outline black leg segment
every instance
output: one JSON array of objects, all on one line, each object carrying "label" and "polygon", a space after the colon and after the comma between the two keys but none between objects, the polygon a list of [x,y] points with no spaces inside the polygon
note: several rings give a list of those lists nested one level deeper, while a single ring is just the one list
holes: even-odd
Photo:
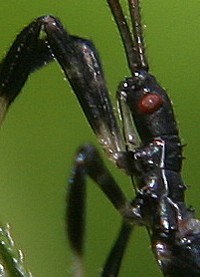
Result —
[{"label": "black leg segment", "polygon": [[[76,257],[79,262],[79,264],[83,254],[84,242],[85,216],[86,187],[86,177],[89,176],[94,182],[103,192],[122,216],[129,216],[132,212],[132,208],[130,204],[104,164],[97,150],[91,145],[83,145],[78,151],[75,158],[74,169],[73,167],[72,174],[69,184],[67,203],[67,225],[69,241]],[[126,242],[131,229],[130,225],[123,224],[123,235],[122,232],[115,248],[119,249],[120,254],[116,254],[119,262],[120,257],[123,253]],[[106,273],[110,265],[113,269],[113,254],[112,254],[106,267]]]},{"label": "black leg segment", "polygon": [[122,259],[126,249],[127,245],[129,241],[130,236],[133,230],[134,225],[130,224],[131,223],[127,221],[123,221],[122,224],[122,225],[117,238],[114,245],[113,246],[109,255],[103,268],[103,270],[102,277],[114,277],[118,276],[119,271],[121,266]]}]

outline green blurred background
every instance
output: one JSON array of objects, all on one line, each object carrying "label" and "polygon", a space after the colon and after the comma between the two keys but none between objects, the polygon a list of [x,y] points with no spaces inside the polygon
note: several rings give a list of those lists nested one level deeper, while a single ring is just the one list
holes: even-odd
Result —
[{"label": "green blurred background", "polygon": [[[65,236],[64,223],[65,193],[74,153],[78,145],[85,142],[97,143],[69,86],[56,63],[54,63],[32,75],[24,88],[22,93],[11,108],[1,129],[0,144],[0,185],[0,218],[2,222],[9,222],[18,247],[23,250],[27,265],[35,277],[54,276],[62,277],[71,275],[71,256]],[[200,15],[200,0],[178,0],[174,1],[156,0],[142,0],[143,24],[148,25],[145,29],[146,42],[151,70],[169,92],[172,98],[181,130],[181,134],[188,146],[185,150],[186,161],[184,165],[183,173],[187,184],[193,187],[187,191],[187,202],[197,208],[197,213],[200,208],[198,176],[200,157],[200,146],[199,142],[200,134],[199,126],[200,80],[199,76],[200,66]],[[56,1],[38,0],[33,1],[17,0],[1,1],[0,10],[0,20],[1,32],[0,49],[3,56],[18,32],[35,17],[45,14],[52,14],[58,16],[71,33],[92,39],[99,50],[105,70],[107,81],[114,100],[116,87],[119,81],[129,74],[127,68],[118,34],[105,1],[77,0],[60,0]],[[93,184],[89,182],[88,193],[88,199],[86,257],[87,276],[98,276],[101,267],[117,233],[120,221],[120,217],[108,201]],[[134,234],[127,250],[120,276],[161,276],[152,256],[145,230],[139,228]],[[132,197],[132,190],[128,179],[108,161],[109,167],[129,197]]]}]

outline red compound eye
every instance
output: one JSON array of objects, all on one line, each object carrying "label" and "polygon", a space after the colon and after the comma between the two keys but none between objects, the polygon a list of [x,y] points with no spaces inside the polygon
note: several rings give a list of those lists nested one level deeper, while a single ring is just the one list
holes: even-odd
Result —
[{"label": "red compound eye", "polygon": [[139,100],[138,107],[140,112],[144,114],[150,114],[154,112],[160,108],[161,105],[162,107],[163,101],[162,97],[156,94],[148,94],[144,96],[143,97],[140,101]]}]

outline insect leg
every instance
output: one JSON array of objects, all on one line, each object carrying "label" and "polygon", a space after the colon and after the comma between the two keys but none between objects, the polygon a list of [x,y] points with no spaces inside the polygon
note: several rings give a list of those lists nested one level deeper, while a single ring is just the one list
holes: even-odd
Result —
[{"label": "insect leg", "polygon": [[2,121],[7,111],[8,107],[11,103],[17,96],[21,90],[28,77],[30,73],[37,69],[41,67],[52,60],[53,58],[50,51],[46,44],[44,39],[39,37],[41,29],[41,21],[35,20],[22,30],[20,34],[18,35],[10,49],[0,65],[0,121]]},{"label": "insect leg", "polygon": [[103,270],[102,277],[114,276],[117,277],[120,269],[122,259],[125,251],[131,234],[133,230],[134,225],[132,225],[126,221],[123,221],[117,238],[114,245],[111,250],[109,255],[103,268]]},{"label": "insect leg", "polygon": [[[76,259],[76,264],[77,272],[80,272],[80,276],[83,276],[83,264],[82,260],[84,248],[84,240],[85,218],[86,183],[85,180],[88,175],[104,193],[118,211],[119,211],[123,218],[129,218],[133,217],[132,207],[129,201],[128,201],[108,170],[105,166],[97,150],[92,145],[85,145],[80,148],[77,153],[75,158],[75,162],[70,181],[67,203],[67,225],[69,240],[71,247],[74,252]],[[122,257],[124,247],[122,241],[126,244],[128,231],[131,228],[124,225],[123,230],[127,230],[125,233],[120,235],[119,241],[116,245],[115,248],[121,251],[121,254],[114,254],[114,248],[113,250],[106,267],[106,273],[110,264],[113,268],[114,256],[118,256],[119,261]]]},{"label": "insect leg", "polygon": [[61,66],[72,87],[89,122],[93,130],[109,156],[116,161],[118,153],[124,149],[123,141],[117,123],[109,96],[104,77],[102,68],[97,51],[91,41],[81,38],[69,35],[57,19],[51,17],[47,17],[43,19],[45,23],[44,27],[47,34],[47,39],[51,49],[55,57]]},{"label": "insect leg", "polygon": [[30,73],[46,64],[54,58],[58,61],[70,83],[91,126],[109,156],[116,162],[119,152],[124,150],[123,142],[109,96],[108,90],[105,83],[103,72],[97,52],[91,41],[70,35],[64,28],[57,18],[49,15],[40,17],[36,19],[26,27],[22,31],[17,37],[7,55],[0,65],[0,109],[1,107],[0,119],[2,120],[10,104],[17,96],[22,88]]}]

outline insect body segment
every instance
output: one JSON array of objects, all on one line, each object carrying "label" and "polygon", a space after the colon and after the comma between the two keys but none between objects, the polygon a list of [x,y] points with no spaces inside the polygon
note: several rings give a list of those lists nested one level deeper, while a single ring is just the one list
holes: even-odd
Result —
[{"label": "insect body segment", "polygon": [[[189,233],[197,243],[196,237],[200,235],[199,221],[195,219],[193,213],[185,206],[184,199],[185,186],[180,174],[182,163],[182,147],[176,122],[171,102],[165,90],[159,85],[154,76],[151,75],[147,72],[149,67],[145,55],[145,51],[136,51],[133,49],[139,49],[138,43],[138,36],[141,44],[139,48],[144,49],[139,10],[139,1],[133,1],[129,0],[129,5],[133,23],[133,32],[130,31],[118,1],[109,1],[112,12],[119,28],[121,34],[134,33],[132,42],[134,57],[137,62],[130,69],[134,75],[122,82],[118,90],[118,95],[119,102],[123,94],[123,105],[119,104],[123,120],[124,118],[124,103],[127,105],[133,119],[138,134],[141,141],[141,147],[137,149],[131,146],[131,141],[128,140],[130,127],[124,126],[125,120],[123,126],[128,152],[130,151],[134,154],[125,154],[129,161],[125,163],[126,171],[129,175],[136,176],[136,199],[132,202],[133,210],[137,215],[140,223],[142,218],[148,230],[152,245],[152,249],[159,264],[163,272],[164,276],[181,276],[180,264],[184,263],[184,276],[200,276],[200,265],[196,258],[191,258],[191,262],[186,261],[186,248],[190,248],[188,236]],[[200,253],[198,248],[195,244],[193,247],[194,252],[189,255],[199,257]],[[129,44],[129,40],[123,41],[127,50]],[[120,26],[124,24],[126,28],[125,32]],[[144,70],[143,63],[139,61],[145,61],[146,69]],[[185,228],[185,232],[181,232],[183,224]],[[124,164],[119,163],[119,167],[123,168]],[[195,225],[195,228],[191,227],[190,222]],[[139,34],[137,30],[138,25],[140,29]],[[121,35],[123,39],[126,35]],[[120,17],[116,16],[120,13]],[[130,120],[126,122],[130,124]]]}]

